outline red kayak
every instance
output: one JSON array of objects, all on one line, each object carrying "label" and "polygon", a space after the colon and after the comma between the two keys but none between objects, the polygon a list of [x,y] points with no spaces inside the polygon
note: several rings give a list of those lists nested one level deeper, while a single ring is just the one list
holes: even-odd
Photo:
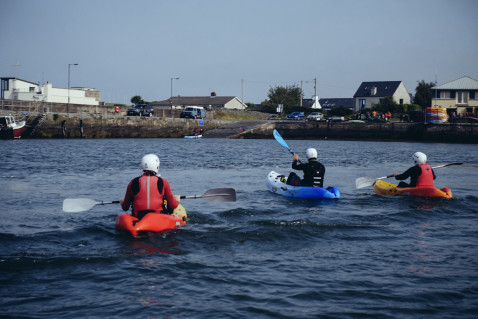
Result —
[{"label": "red kayak", "polygon": [[134,237],[144,232],[160,232],[173,230],[187,224],[187,215],[183,206],[179,205],[172,214],[152,213],[147,214],[140,220],[128,213],[118,215],[115,226],[117,230],[130,232]]}]

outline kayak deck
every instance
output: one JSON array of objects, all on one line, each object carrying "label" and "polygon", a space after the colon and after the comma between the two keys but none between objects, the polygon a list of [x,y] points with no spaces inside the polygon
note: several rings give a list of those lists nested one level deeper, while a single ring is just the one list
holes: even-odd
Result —
[{"label": "kayak deck", "polygon": [[117,216],[115,226],[118,231],[125,231],[131,233],[131,235],[136,236],[144,232],[160,232],[172,230],[187,224],[187,215],[183,206],[179,205],[173,212],[172,214],[152,213],[147,214],[140,220],[128,213],[124,213]]},{"label": "kayak deck", "polygon": [[330,187],[324,188],[320,187],[298,186],[294,186],[284,183],[285,176],[278,173],[272,170],[267,177],[267,184],[268,188],[271,192],[285,196],[290,197],[309,199],[340,199],[340,192],[338,188],[334,187]]},{"label": "kayak deck", "polygon": [[432,187],[413,187],[401,188],[397,187],[397,185],[380,180],[377,180],[373,186],[373,189],[376,194],[384,196],[403,195],[423,197],[432,198],[452,198],[452,191],[448,188],[444,188],[440,189]]}]

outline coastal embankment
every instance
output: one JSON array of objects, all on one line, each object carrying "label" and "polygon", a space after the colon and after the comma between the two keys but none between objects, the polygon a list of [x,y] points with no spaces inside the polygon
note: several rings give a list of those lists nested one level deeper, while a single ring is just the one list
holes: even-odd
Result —
[{"label": "coastal embankment", "polygon": [[[14,115],[16,119],[24,118],[27,123],[21,138],[179,138],[194,134],[194,130],[204,129],[206,138],[271,139],[274,128],[278,130],[285,139],[319,139],[342,140],[436,142],[451,143],[478,143],[478,123],[447,123],[437,124],[398,122],[379,123],[321,122],[298,120],[267,120],[268,114],[241,110],[232,110],[221,108],[211,108],[203,120],[180,118],[180,110],[162,109],[155,109],[154,116],[148,117],[126,116],[127,107],[97,106],[71,105],[52,103],[1,100],[0,114]],[[71,113],[65,113],[68,108]]]},{"label": "coastal embankment", "polygon": [[478,143],[478,125],[469,123],[455,124],[448,123],[440,124],[410,123],[400,122],[376,123],[318,122],[283,120],[231,120],[209,119],[200,120],[176,118],[144,117],[115,116],[107,115],[94,117],[86,116],[40,114],[35,117],[30,117],[27,122],[28,126],[22,137],[27,138],[171,138],[178,138],[193,134],[194,130],[203,128],[205,132],[204,137],[251,139],[267,139],[272,138],[272,130],[277,129],[283,137],[291,139],[321,139],[344,140],[440,142],[449,143]]}]

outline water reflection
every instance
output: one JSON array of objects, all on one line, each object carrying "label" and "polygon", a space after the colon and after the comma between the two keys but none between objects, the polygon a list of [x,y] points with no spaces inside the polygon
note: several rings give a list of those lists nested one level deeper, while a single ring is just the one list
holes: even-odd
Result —
[{"label": "water reflection", "polygon": [[[177,240],[176,233],[172,232],[158,233],[152,233],[148,232],[141,236],[131,238],[131,235],[127,234],[124,234],[124,237],[130,237],[124,242],[124,246],[122,248],[122,253],[129,255],[142,255],[165,254],[181,254],[185,252],[177,247],[179,247],[179,241]],[[156,260],[151,262],[157,262]]]}]

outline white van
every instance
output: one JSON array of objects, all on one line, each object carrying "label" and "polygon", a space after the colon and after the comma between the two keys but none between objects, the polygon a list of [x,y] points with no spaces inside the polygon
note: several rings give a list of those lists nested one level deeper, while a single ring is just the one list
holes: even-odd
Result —
[{"label": "white van", "polygon": [[206,113],[204,109],[204,107],[193,106],[189,106],[184,109],[184,110],[180,115],[181,118],[200,118],[202,119],[206,117]]}]

